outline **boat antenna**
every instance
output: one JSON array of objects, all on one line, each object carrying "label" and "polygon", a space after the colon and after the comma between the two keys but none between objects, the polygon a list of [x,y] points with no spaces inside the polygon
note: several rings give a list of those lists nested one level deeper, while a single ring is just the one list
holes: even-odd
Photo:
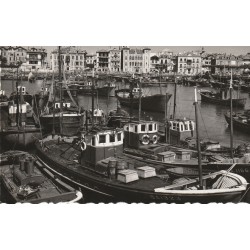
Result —
[{"label": "boat antenna", "polygon": [[199,183],[200,189],[203,189],[202,171],[201,156],[200,138],[199,133],[199,127],[198,110],[198,106],[197,91],[197,87],[194,87],[195,99],[194,103],[195,109],[196,130],[197,144],[198,158],[199,174]]},{"label": "boat antenna", "polygon": [[232,160],[233,158],[233,104],[232,93],[233,89],[232,84],[233,84],[232,75],[232,70],[231,68],[231,73],[230,88],[230,153]]},{"label": "boat antenna", "polygon": [[177,80],[175,76],[175,83],[174,94],[174,98],[173,113],[173,121],[175,119],[176,107],[176,99],[177,85]]}]

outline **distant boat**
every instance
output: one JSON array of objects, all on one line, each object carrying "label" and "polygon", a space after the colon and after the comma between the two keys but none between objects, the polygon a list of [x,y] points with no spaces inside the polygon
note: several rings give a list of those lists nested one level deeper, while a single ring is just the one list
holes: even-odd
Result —
[{"label": "distant boat", "polygon": [[[220,93],[215,93],[211,91],[207,90],[200,90],[201,100],[202,102],[206,102],[216,104],[227,106],[230,106],[230,98],[228,98],[223,95],[223,91]],[[233,106],[236,107],[244,107],[246,103],[246,98],[234,98],[232,99],[233,103]]]},{"label": "distant boat", "polygon": [[[157,112],[161,112],[161,113],[165,112],[165,109],[166,101],[168,102],[172,95],[167,93],[166,94],[162,94],[146,95],[142,94],[141,99],[141,110],[148,111]],[[136,88],[138,87],[132,89],[132,97],[130,93],[130,89],[126,89],[118,90],[115,91],[116,96],[122,106],[131,107],[131,106],[135,109],[139,109],[139,98],[140,88]]]},{"label": "distant boat", "polygon": [[62,181],[50,171],[44,167],[44,165],[33,156],[28,153],[20,151],[9,151],[11,152],[6,152],[0,155],[0,159],[1,167],[0,165],[1,185],[2,193],[1,198],[3,202],[10,203],[33,203],[35,204],[43,202],[49,202],[53,203],[66,202],[70,203],[79,201],[82,197],[82,193],[76,190]]},{"label": "distant boat", "polygon": [[[240,113],[233,113],[233,119],[232,117],[233,122],[233,126],[234,128],[247,133],[250,133],[250,110],[245,110],[244,112]],[[227,122],[230,126],[231,123],[230,118],[230,111],[225,114],[225,118]]]}]

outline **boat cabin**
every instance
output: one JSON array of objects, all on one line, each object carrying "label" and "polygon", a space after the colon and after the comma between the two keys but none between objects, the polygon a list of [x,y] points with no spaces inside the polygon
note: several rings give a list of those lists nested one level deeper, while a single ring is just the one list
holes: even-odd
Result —
[{"label": "boat cabin", "polygon": [[121,155],[123,151],[123,143],[124,135],[122,130],[120,129],[105,129],[107,130],[93,131],[84,136],[82,140],[82,146],[81,161],[94,166],[99,161],[105,159],[109,157],[115,157]]},{"label": "boat cabin", "polygon": [[135,121],[137,122],[132,122],[125,125],[124,128],[124,139],[125,147],[130,147],[138,149],[139,148],[144,145],[155,144],[157,143],[159,138],[158,133],[159,126],[157,122],[153,121]]},{"label": "boat cabin", "polygon": [[26,93],[26,87],[22,86],[18,86],[17,88],[19,93],[23,94],[24,96]]},{"label": "boat cabin", "polygon": [[194,129],[195,129],[195,125],[194,121],[184,118],[182,119],[170,120],[168,124],[168,133],[169,137],[168,139],[170,144],[179,145],[181,145],[183,141],[185,141],[186,138],[193,137]]},{"label": "boat cabin", "polygon": [[[71,103],[69,102],[65,103],[62,103],[64,109],[65,108],[70,108],[71,107]],[[55,104],[55,108],[58,109],[60,109],[60,102],[56,102]]]}]

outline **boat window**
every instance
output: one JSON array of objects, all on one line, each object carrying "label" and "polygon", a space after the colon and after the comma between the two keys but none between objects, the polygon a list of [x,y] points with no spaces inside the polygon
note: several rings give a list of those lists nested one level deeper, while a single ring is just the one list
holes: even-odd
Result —
[{"label": "boat window", "polygon": [[189,130],[188,125],[188,123],[184,123],[185,129],[185,130]]},{"label": "boat window", "polygon": [[157,129],[157,124],[155,122],[154,127],[156,131]]},{"label": "boat window", "polygon": [[109,141],[111,142],[115,142],[115,134],[113,133],[109,135]]},{"label": "boat window", "polygon": [[143,133],[146,129],[146,128],[145,124],[141,124],[141,130]]},{"label": "boat window", "polygon": [[117,136],[118,141],[121,141],[121,133],[118,133]]},{"label": "boat window", "polygon": [[92,146],[95,146],[95,136],[93,136],[92,139]]},{"label": "boat window", "polygon": [[152,123],[151,125],[150,123],[148,129],[149,127],[149,131],[152,131],[153,129]]},{"label": "boat window", "polygon": [[190,130],[193,130],[193,125],[191,121],[190,122]]},{"label": "boat window", "polygon": [[106,143],[106,135],[99,135],[99,143]]},{"label": "boat window", "polygon": [[183,126],[183,124],[180,124],[180,130],[181,132],[184,131]]},{"label": "boat window", "polygon": [[135,125],[135,130],[136,134],[138,131],[138,127],[139,126]]}]

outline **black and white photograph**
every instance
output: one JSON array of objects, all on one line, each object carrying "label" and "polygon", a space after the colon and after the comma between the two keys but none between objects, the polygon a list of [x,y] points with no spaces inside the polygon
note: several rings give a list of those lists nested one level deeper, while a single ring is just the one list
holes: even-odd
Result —
[{"label": "black and white photograph", "polygon": [[[29,0],[1,4],[0,55],[0,216],[0,233],[8,243],[17,237],[17,248],[24,243],[22,235],[31,239],[39,248],[75,249],[82,245],[86,248],[152,249],[164,247],[163,241],[171,247],[189,248],[194,241],[196,249],[227,248],[240,248],[248,237],[245,226],[248,222],[246,211],[250,202],[250,44],[247,25],[249,13],[245,1],[224,4],[213,0],[203,4],[196,0],[171,2],[158,0],[138,3],[130,0],[119,4],[113,0],[84,2],[78,0],[55,2],[44,0],[35,5]],[[16,230],[24,233],[11,236],[7,232]],[[233,228],[241,228],[241,233],[235,233]],[[210,233],[214,233],[214,239],[207,243],[207,239],[212,239]],[[33,231],[30,237],[23,232]],[[38,228],[41,233],[32,229]]]}]

